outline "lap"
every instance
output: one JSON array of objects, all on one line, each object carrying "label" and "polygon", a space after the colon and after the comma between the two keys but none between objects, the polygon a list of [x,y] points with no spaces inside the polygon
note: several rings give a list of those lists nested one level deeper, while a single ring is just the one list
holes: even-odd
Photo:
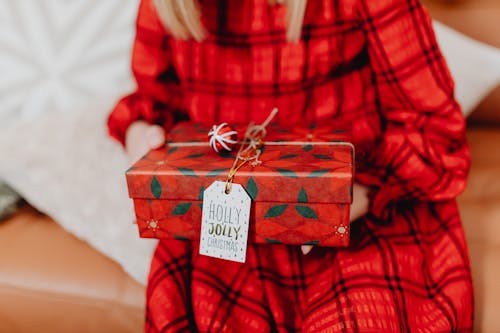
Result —
[{"label": "lap", "polygon": [[397,212],[391,222],[375,221],[366,218],[352,225],[351,246],[344,249],[316,248],[307,256],[302,255],[299,248],[279,245],[249,246],[245,265],[197,255],[197,242],[161,241],[152,266],[148,288],[148,317],[158,327],[169,325],[175,331],[182,327],[196,326],[200,331],[224,332],[253,329],[257,331],[350,332],[382,331],[386,332],[415,331],[425,327],[432,331],[449,331],[472,327],[472,289],[468,259],[459,217],[452,207],[432,205],[406,212]]}]

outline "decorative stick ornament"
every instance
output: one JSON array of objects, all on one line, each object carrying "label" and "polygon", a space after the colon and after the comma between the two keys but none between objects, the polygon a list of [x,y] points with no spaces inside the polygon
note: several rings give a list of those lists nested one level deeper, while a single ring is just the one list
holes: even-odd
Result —
[{"label": "decorative stick ornament", "polygon": [[247,163],[250,162],[253,168],[261,163],[259,157],[262,152],[262,147],[264,144],[263,140],[267,133],[266,128],[279,111],[275,106],[267,118],[260,126],[253,123],[250,123],[247,128],[246,132],[241,145],[234,162],[229,172],[226,182],[225,192],[229,193],[231,189],[231,186],[234,176],[239,169]]}]

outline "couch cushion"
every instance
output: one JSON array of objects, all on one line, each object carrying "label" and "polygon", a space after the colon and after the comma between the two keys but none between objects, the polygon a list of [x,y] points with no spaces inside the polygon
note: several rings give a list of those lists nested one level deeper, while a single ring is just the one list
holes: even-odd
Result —
[{"label": "couch cushion", "polygon": [[483,244],[488,244],[500,247],[500,152],[499,148],[500,138],[500,128],[478,127],[468,129],[468,138],[471,151],[471,157],[472,163],[469,175],[467,189],[458,199],[462,217],[469,242],[475,242]]},{"label": "couch cushion", "polygon": [[468,128],[468,137],[471,150],[472,164],[466,191],[459,197],[458,201],[469,249],[475,292],[475,327],[477,332],[497,332],[500,327],[500,317],[497,313],[500,306],[500,288],[498,281],[500,274],[500,267],[498,263],[500,259],[500,151],[498,147],[500,140],[500,127],[487,127]]},{"label": "couch cushion", "polygon": [[500,85],[484,99],[472,113],[469,118],[469,122],[484,125],[492,125],[496,126],[500,125],[500,108],[499,110],[500,102]]},{"label": "couch cushion", "polygon": [[438,0],[422,0],[422,2],[429,10],[434,18],[446,24],[471,37],[483,42],[500,48],[500,35],[497,28],[498,24],[498,18],[500,15],[500,2],[497,0],[464,0],[460,1]]},{"label": "couch cushion", "polygon": [[71,332],[77,327],[78,332],[140,332],[143,325],[144,287],[129,277],[117,264],[65,231],[49,218],[36,212],[31,208],[25,207],[0,226],[0,243],[3,247],[0,256],[0,332]]},{"label": "couch cushion", "polygon": [[[458,1],[436,0],[422,0],[423,4],[426,6],[433,17],[443,23],[469,36],[487,44],[500,48],[500,35],[498,32],[498,19],[500,16],[500,1],[496,0],[466,0]],[[497,87],[475,110],[470,117],[471,122],[486,124],[500,124],[500,114],[498,107],[500,104],[500,87]]]}]

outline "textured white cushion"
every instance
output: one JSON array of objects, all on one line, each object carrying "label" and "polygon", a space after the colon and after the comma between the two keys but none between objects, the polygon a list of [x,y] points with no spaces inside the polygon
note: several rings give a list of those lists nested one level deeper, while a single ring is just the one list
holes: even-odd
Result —
[{"label": "textured white cushion", "polygon": [[20,1],[0,0],[0,128],[19,120],[31,119],[48,112],[62,112],[71,113],[73,108],[93,100],[104,100],[114,98],[133,87],[129,69],[131,44],[134,34],[134,23],[138,1],[108,0],[24,0]]},{"label": "textured white cushion", "polygon": [[133,218],[132,204],[127,194],[124,173],[129,165],[122,148],[108,137],[104,121],[118,98],[134,87],[130,72],[130,56],[138,1],[108,0],[24,0],[20,1],[0,0],[0,114],[0,179],[4,179],[35,207],[51,216],[63,227],[119,263],[128,273],[141,282],[145,282],[153,249],[157,241],[140,239]]},{"label": "textured white cushion", "polygon": [[[132,205],[127,195],[123,173],[129,164],[122,149],[106,136],[105,119],[115,101],[133,87],[129,66],[137,0],[24,0],[20,1],[0,0],[0,119],[0,177],[10,184],[38,209],[50,215],[65,228],[121,264],[127,272],[141,282],[145,281],[155,241],[139,239],[133,220]],[[498,82],[498,50],[486,47],[438,24],[436,30],[444,53],[447,57],[457,84],[457,96],[466,113]]]},{"label": "textured white cushion", "polygon": [[19,122],[0,131],[0,155],[9,157],[0,163],[0,175],[25,198],[33,205],[52,217],[64,228],[90,244],[122,265],[127,272],[140,282],[145,283],[152,253],[156,240],[139,239],[137,227],[133,222],[133,210],[132,203],[128,196],[124,174],[129,165],[128,159],[120,145],[109,139],[104,119],[111,107],[110,103],[103,103],[82,108],[73,108],[71,113],[65,112],[49,112],[40,114],[37,118],[29,121]]}]

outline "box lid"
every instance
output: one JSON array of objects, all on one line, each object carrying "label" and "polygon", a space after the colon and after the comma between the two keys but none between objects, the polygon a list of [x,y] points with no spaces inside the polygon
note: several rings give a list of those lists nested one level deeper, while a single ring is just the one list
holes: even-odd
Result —
[{"label": "box lid", "polygon": [[[274,127],[269,128],[263,152],[260,157],[261,164],[255,167],[247,165],[238,170],[233,181],[243,185],[254,201],[293,203],[299,202],[322,203],[352,203],[352,192],[354,147],[348,140],[350,131],[338,126],[327,127],[281,129]],[[165,147],[151,151],[133,165],[126,173],[130,198],[177,200],[202,200],[203,190],[216,180],[225,180],[235,158],[235,153],[219,155],[209,147],[207,137],[208,129],[196,124],[182,123],[170,132]],[[244,129],[238,132],[243,133]]]}]

